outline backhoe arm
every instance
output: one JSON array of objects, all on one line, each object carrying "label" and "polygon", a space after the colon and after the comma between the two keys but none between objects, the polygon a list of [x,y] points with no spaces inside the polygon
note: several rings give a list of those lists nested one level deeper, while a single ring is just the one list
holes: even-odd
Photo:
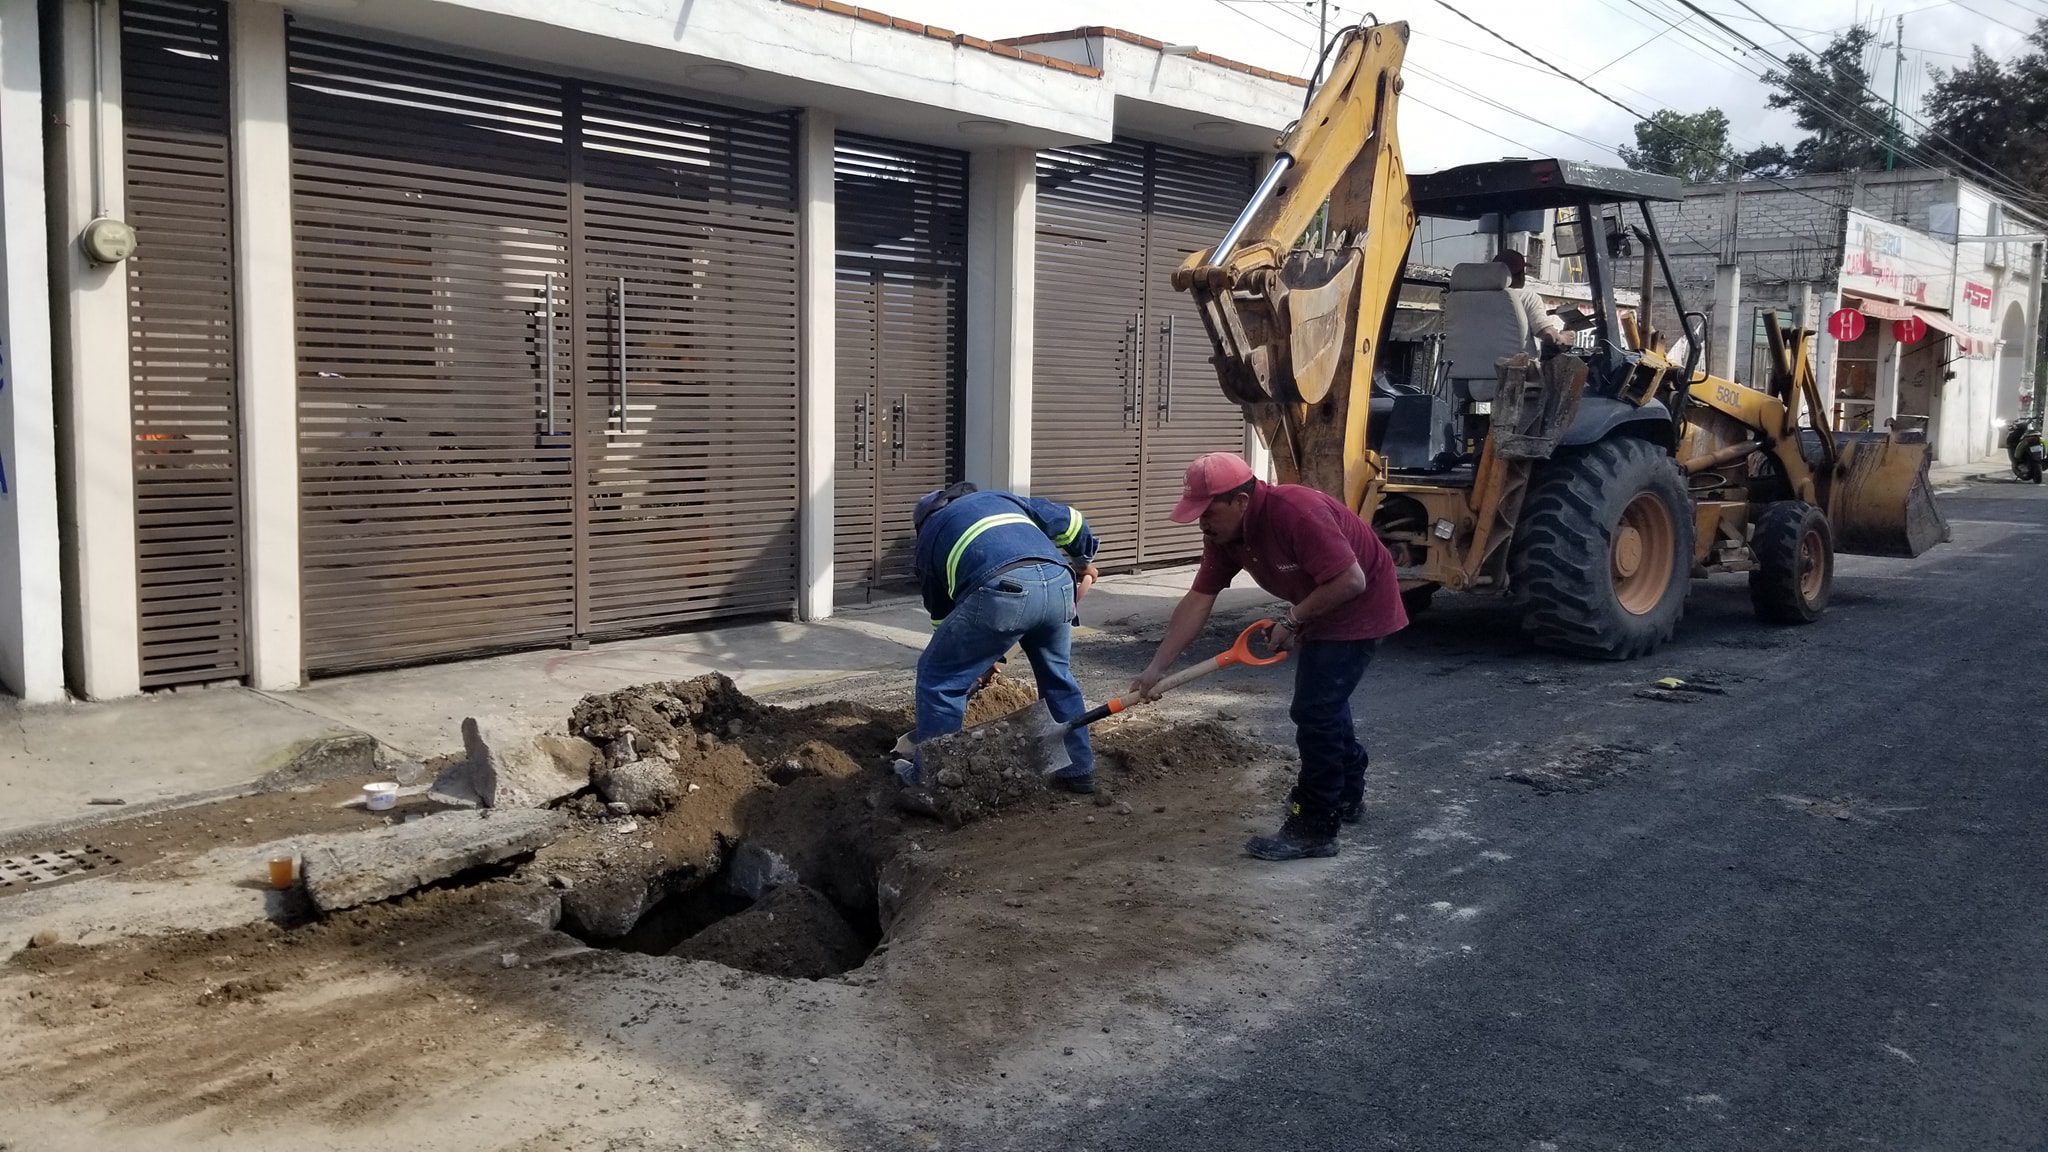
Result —
[{"label": "backhoe arm", "polygon": [[[1216,248],[1192,255],[1174,275],[1174,287],[1193,294],[1212,343],[1222,388],[1241,407],[1273,451],[1280,480],[1318,487],[1364,513],[1370,487],[1383,471],[1366,438],[1374,354],[1395,303],[1415,220],[1395,126],[1401,67],[1409,32],[1405,22],[1346,29],[1333,47],[1338,55],[1329,77],[1313,94],[1301,120],[1278,143],[1279,156],[1244,211]],[[1294,249],[1327,199],[1332,247],[1318,251]]]}]

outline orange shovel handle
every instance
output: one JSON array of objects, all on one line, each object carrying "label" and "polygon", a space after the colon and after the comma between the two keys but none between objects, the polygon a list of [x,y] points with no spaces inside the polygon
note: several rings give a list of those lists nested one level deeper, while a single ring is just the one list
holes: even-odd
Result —
[{"label": "orange shovel handle", "polygon": [[[1244,629],[1231,648],[1209,660],[1198,663],[1164,678],[1153,687],[1155,698],[1222,669],[1237,665],[1264,667],[1283,662],[1289,653],[1282,651],[1265,656],[1255,655],[1250,646],[1253,637],[1272,627],[1274,621],[1267,619],[1255,622]],[[1144,701],[1136,698],[1128,700],[1120,697],[1109,701],[1098,710],[1104,715],[1115,715]],[[1082,726],[1102,717],[1090,712],[1074,725]]]}]

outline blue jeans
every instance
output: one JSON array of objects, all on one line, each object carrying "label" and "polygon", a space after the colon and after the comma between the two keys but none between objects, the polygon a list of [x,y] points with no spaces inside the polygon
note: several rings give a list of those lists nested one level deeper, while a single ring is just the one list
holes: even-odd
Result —
[{"label": "blue jeans", "polygon": [[[1054,719],[1064,722],[1076,718],[1088,709],[1070,669],[1071,623],[1074,613],[1074,585],[1071,572],[1063,565],[1049,562],[1003,571],[957,602],[936,630],[918,662],[916,742],[961,730],[967,699],[974,685],[1012,646],[1020,643],[1033,669],[1039,696],[1046,702]],[[1058,777],[1086,776],[1093,773],[1093,755],[1085,728],[1068,734],[1065,741],[1070,763]]]},{"label": "blue jeans", "polygon": [[1292,797],[1307,817],[1333,819],[1340,806],[1361,801],[1369,755],[1356,733],[1350,700],[1378,646],[1379,640],[1318,640],[1299,641],[1294,650],[1295,686],[1290,715],[1297,727],[1297,742],[1302,764]]}]

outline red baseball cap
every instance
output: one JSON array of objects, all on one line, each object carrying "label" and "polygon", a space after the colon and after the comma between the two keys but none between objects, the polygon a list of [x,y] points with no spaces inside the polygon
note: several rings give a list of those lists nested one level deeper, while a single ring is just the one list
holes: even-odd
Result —
[{"label": "red baseball cap", "polygon": [[1215,452],[1198,457],[1187,468],[1184,479],[1183,495],[1168,517],[1174,522],[1185,524],[1196,522],[1210,502],[1254,479],[1254,473],[1249,464],[1239,455],[1227,452]]}]

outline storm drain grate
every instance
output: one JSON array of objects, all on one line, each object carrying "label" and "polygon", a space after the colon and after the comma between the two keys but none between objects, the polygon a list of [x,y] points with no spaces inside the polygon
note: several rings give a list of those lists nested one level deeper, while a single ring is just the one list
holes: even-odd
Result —
[{"label": "storm drain grate", "polygon": [[0,858],[0,893],[71,879],[119,863],[116,859],[102,850],[88,846],[49,852],[39,852],[21,856]]}]

